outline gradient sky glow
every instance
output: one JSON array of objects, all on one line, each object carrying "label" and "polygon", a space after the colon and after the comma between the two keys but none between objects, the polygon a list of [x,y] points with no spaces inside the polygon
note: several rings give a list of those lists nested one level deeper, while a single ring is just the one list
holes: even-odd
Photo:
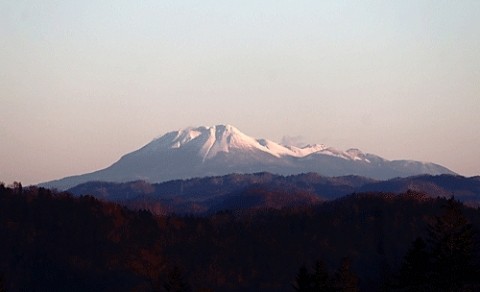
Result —
[{"label": "gradient sky glow", "polygon": [[302,137],[305,143],[323,143],[343,150],[353,147],[391,159],[408,159],[437,162],[465,176],[480,175],[480,0],[449,1],[439,0],[359,1],[271,0],[259,1],[127,0],[83,1],[63,0],[0,0],[0,181],[30,184],[92,171],[109,166],[123,155],[137,149],[165,132],[190,126],[232,124],[248,135],[280,142],[284,136]]}]

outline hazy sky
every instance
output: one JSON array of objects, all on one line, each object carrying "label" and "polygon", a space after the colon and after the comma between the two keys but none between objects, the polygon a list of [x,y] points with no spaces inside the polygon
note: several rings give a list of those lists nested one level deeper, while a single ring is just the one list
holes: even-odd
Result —
[{"label": "hazy sky", "polygon": [[190,126],[232,124],[248,135],[265,138],[278,142],[285,136],[308,143],[323,143],[343,150],[353,147],[391,159],[411,159],[436,162],[466,176],[480,175],[480,0],[323,1],[313,0],[214,1],[104,0],[0,0],[0,180],[10,184],[15,180],[29,184],[92,171],[109,166],[123,155],[137,149],[165,132]]}]

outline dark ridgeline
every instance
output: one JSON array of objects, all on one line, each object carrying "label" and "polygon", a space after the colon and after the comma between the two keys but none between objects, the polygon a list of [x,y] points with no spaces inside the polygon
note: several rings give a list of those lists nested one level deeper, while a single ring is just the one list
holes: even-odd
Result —
[{"label": "dark ridgeline", "polygon": [[345,291],[354,292],[359,291],[358,284],[358,279],[351,269],[351,261],[348,257],[342,258],[342,260],[340,265],[333,275],[330,275],[325,265],[322,261],[318,260],[315,263],[313,272],[309,272],[305,265],[301,266],[298,272],[293,285],[294,290],[298,292],[308,292],[323,291],[327,292],[340,291]]},{"label": "dark ridgeline", "polygon": [[[205,215],[213,214],[224,209],[241,209],[250,208],[254,206],[264,208],[280,208],[298,205],[315,204],[321,201],[336,199],[352,193],[372,192],[404,193],[410,191],[426,194],[434,198],[439,196],[448,198],[453,195],[461,201],[470,206],[475,207],[479,206],[480,198],[480,177],[467,178],[462,176],[444,175],[434,176],[426,175],[380,181],[358,176],[327,177],[312,173],[288,176],[283,176],[265,173],[255,174],[232,174],[224,176],[200,178],[185,180],[178,180],[157,184],[153,184],[143,181],[124,183],[92,182],[79,185],[68,191],[76,195],[91,195],[99,199],[116,202],[134,209],[147,209],[158,215],[171,213]],[[276,194],[274,201],[268,194]]]},{"label": "dark ridgeline", "polygon": [[[433,198],[413,192],[396,195],[388,193],[368,193],[351,195],[333,201],[280,209],[247,209],[242,212],[225,211],[203,217],[183,216],[156,216],[145,210],[133,211],[112,203],[101,202],[90,196],[79,197],[35,187],[22,187],[19,183],[9,188],[0,183],[0,275],[3,280],[0,285],[7,291],[173,291],[178,286],[180,290],[203,291],[303,291],[303,287],[333,291],[478,291],[479,287],[477,230],[480,226],[480,211],[444,198]],[[273,190],[265,190],[271,198],[277,197]]]}]

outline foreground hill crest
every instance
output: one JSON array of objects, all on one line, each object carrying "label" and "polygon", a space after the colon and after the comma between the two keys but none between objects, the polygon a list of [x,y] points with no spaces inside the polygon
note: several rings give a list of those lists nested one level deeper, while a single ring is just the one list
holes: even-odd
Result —
[{"label": "foreground hill crest", "polygon": [[41,184],[43,186],[61,189],[67,189],[89,181],[125,182],[137,180],[145,180],[153,183],[179,179],[224,175],[232,173],[246,173],[267,172],[283,175],[290,175],[311,172],[315,172],[325,176],[357,175],[379,179],[386,179],[424,174],[455,174],[448,169],[433,163],[426,163],[408,160],[398,160],[390,161],[373,154],[365,153],[358,149],[340,150],[320,144],[309,145],[301,148],[290,145],[282,145],[269,140],[250,137],[231,125],[218,125],[209,127],[193,127],[167,133],[149,143],[140,149],[125,155],[118,161],[109,167],[90,173],[66,178]]}]

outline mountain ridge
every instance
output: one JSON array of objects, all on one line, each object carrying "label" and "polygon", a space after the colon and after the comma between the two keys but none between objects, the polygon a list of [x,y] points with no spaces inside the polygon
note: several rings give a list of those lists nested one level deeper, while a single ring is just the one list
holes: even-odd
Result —
[{"label": "mountain ridge", "polygon": [[381,181],[359,176],[325,177],[314,173],[286,176],[281,176],[265,172],[252,174],[233,174],[222,176],[177,180],[153,184],[143,181],[137,181],[125,183],[95,182],[89,182],[67,190],[76,196],[91,195],[101,200],[117,202],[133,209],[146,209],[158,214],[166,214],[170,213],[185,214],[191,213],[203,215],[210,214],[227,209],[257,208],[272,207],[279,209],[296,205],[310,205],[325,201],[335,200],[351,194],[370,193],[398,194],[403,193],[421,194],[431,198],[442,197],[448,198],[452,196],[470,206],[475,207],[480,206],[480,179],[476,177],[467,178],[462,176],[448,175],[425,175]]},{"label": "mountain ridge", "polygon": [[259,139],[248,136],[233,126],[227,124],[208,127],[191,127],[176,131],[169,132],[159,137],[137,150],[122,156],[119,160],[108,167],[91,173],[73,176],[40,184],[41,186],[65,190],[89,181],[99,181],[122,182],[137,180],[143,180],[155,183],[178,179],[185,179],[199,177],[224,175],[232,173],[246,173],[269,172],[281,175],[290,175],[313,172],[326,176],[358,175],[378,179],[388,179],[396,177],[405,177],[422,174],[456,174],[450,170],[437,164],[408,160],[388,160],[373,154],[365,153],[358,149],[353,148],[343,151],[321,144],[308,145],[302,148],[291,145],[282,145],[264,138]]}]

